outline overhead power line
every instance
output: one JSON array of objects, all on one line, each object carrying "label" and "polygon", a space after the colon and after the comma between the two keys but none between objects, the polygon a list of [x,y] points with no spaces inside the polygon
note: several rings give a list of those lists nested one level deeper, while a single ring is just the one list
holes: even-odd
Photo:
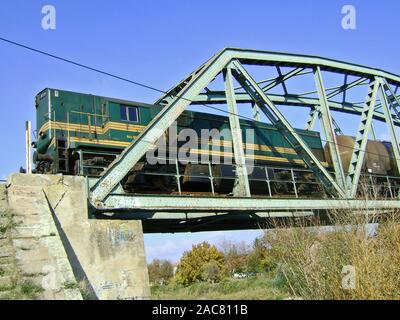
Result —
[{"label": "overhead power line", "polygon": [[[37,49],[27,45],[2,37],[0,37],[0,41],[40,54],[75,66],[91,71],[117,79],[134,85],[154,91],[160,93],[165,94],[169,94],[169,93],[165,91],[143,83],[136,81],[120,76],[116,75],[112,73],[77,62],[45,51]],[[254,121],[252,118],[238,114],[225,110],[209,105],[202,103],[199,105],[228,114],[234,115],[245,120]],[[320,140],[324,142],[348,148],[355,150],[359,150],[359,149],[336,143],[333,141],[329,141],[324,139],[320,137]],[[172,97],[180,98],[189,102],[195,102],[179,95],[174,95],[170,94]],[[364,153],[369,154],[383,156],[383,155],[375,153],[369,152],[365,150]],[[384,156],[390,159],[399,160],[394,157],[390,157]]]},{"label": "overhead power line", "polygon": [[162,93],[166,93],[163,91],[155,88],[145,84],[128,79],[96,68],[68,59],[50,53],[28,46],[20,43],[1,37],[0,36],[0,40],[7,43],[26,49],[31,51],[37,53],[56,59],[76,66],[92,71],[120,80],[139,86],[145,88]]}]

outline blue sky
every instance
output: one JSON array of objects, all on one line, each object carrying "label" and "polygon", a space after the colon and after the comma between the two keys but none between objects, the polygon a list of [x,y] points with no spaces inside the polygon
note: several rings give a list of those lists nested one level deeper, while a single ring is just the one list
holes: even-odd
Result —
[{"label": "blue sky", "polygon": [[[247,1],[108,1],[102,0],[84,1],[70,0],[66,1],[4,0],[0,2],[0,36],[16,41],[132,79],[163,89],[168,89],[219,50],[228,46],[319,55],[380,68],[400,74],[400,63],[396,33],[400,1],[319,1],[315,0]],[[50,87],[147,102],[154,102],[160,94],[46,58],[0,42],[0,94],[1,100],[0,133],[0,180],[24,164],[24,121],[35,119],[34,96],[45,87]],[[155,257],[175,259],[192,244],[206,239],[217,244],[223,237],[251,242],[260,231],[227,232],[169,235],[145,235],[146,248],[149,260]],[[344,30],[341,26],[341,9],[344,4],[354,4],[357,14],[357,30]],[[41,26],[42,15],[41,10],[46,3],[56,7],[57,30],[43,30]],[[343,127],[352,127],[354,123],[343,123]]]}]

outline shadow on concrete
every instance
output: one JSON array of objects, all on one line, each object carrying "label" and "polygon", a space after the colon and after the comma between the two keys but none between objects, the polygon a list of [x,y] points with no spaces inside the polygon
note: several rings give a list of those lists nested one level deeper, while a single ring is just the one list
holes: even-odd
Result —
[{"label": "shadow on concrete", "polygon": [[86,274],[79,260],[74,251],[72,246],[67,237],[63,229],[62,228],[55,211],[52,206],[49,200],[45,191],[43,190],[44,195],[51,213],[54,221],[61,240],[62,242],[75,277],[79,283],[84,283],[86,287],[86,292],[82,293],[82,287],[80,290],[82,295],[85,300],[99,300],[96,294],[94,289],[90,283]]}]

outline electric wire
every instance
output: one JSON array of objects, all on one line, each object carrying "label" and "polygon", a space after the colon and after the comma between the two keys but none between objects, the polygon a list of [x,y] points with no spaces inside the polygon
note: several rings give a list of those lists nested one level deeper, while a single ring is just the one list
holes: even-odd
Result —
[{"label": "electric wire", "polygon": [[[154,87],[140,82],[136,81],[96,68],[57,55],[41,50],[32,47],[0,36],[0,41],[34,52],[69,64],[91,71],[119,80],[153,91],[164,94],[193,103],[194,101],[176,94],[171,94],[171,93]],[[382,157],[396,160],[400,162],[400,159],[395,158],[395,156],[386,156],[381,154],[375,153],[365,150],[340,144],[336,142],[327,140],[320,137],[320,140],[327,143],[332,144],[354,150],[361,151],[367,154],[376,155]],[[215,107],[207,104],[195,102],[198,104],[217,111],[228,114],[236,116],[240,118],[254,122],[252,118]],[[298,134],[298,131],[288,130],[292,133]]]}]

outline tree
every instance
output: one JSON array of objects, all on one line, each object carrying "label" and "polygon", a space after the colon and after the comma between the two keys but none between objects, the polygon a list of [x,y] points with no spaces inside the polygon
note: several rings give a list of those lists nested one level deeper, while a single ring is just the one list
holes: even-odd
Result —
[{"label": "tree", "polygon": [[171,262],[167,260],[163,260],[155,259],[148,265],[149,278],[150,282],[154,284],[164,284],[169,282],[169,281],[173,276],[173,267]]},{"label": "tree", "polygon": [[247,245],[243,241],[239,243],[235,243],[230,241],[223,240],[219,245],[224,256],[225,262],[225,266],[229,274],[232,275],[235,273],[243,273],[246,269],[247,255],[248,257],[249,251]]},{"label": "tree", "polygon": [[[193,245],[191,250],[184,253],[177,267],[176,280],[179,284],[188,285],[195,282],[204,280],[205,273],[216,281],[220,279],[225,272],[224,257],[222,253],[215,247],[206,242],[204,242],[197,245]],[[215,265],[218,268],[219,276],[215,276]],[[213,266],[206,266],[209,262],[213,262]]]},{"label": "tree", "polygon": [[268,240],[266,236],[262,236],[255,239],[253,244],[253,248],[252,252],[248,255],[247,260],[247,271],[252,272],[260,272],[269,271],[275,268],[276,265],[270,254],[271,245]]},{"label": "tree", "polygon": [[221,272],[217,262],[213,260],[204,265],[203,268],[202,278],[204,281],[208,281],[212,283],[219,282],[217,281],[221,280]]},{"label": "tree", "polygon": [[256,251],[252,251],[248,256],[247,258],[246,265],[247,265],[246,270],[248,272],[252,272],[259,273],[265,271],[263,263],[263,257],[259,255]]}]

